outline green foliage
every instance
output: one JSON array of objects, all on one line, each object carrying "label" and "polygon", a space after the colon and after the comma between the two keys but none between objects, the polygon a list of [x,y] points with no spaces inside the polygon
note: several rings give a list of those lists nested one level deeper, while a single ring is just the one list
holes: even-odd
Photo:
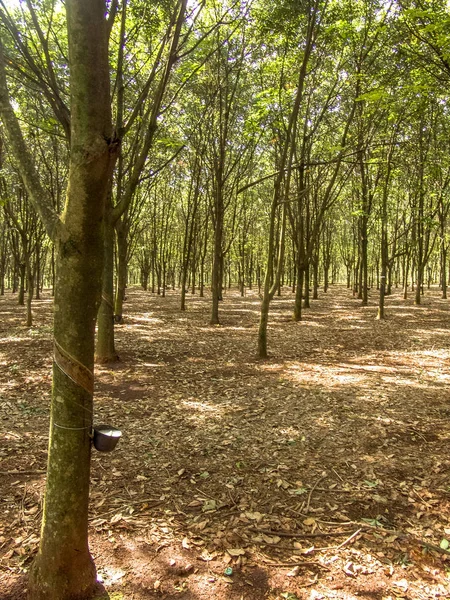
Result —
[{"label": "green foliage", "polygon": [[[384,181],[390,168],[387,208],[389,247],[396,252],[418,253],[417,228],[431,237],[449,238],[439,219],[450,202],[446,179],[449,167],[448,62],[450,49],[449,16],[445,0],[420,3],[413,0],[392,6],[377,0],[317,2],[318,18],[298,116],[287,233],[286,264],[293,266],[298,229],[303,228],[305,249],[311,256],[327,239],[336,262],[354,264],[359,260],[361,223],[367,220],[369,235],[369,262],[376,263],[379,258]],[[263,267],[267,249],[267,227],[274,183],[297,89],[312,1],[298,0],[239,2],[208,0],[199,7],[190,4],[175,64],[156,118],[156,131],[144,162],[127,219],[130,241],[128,258],[132,269],[166,267],[174,272],[180,269],[187,226],[192,225],[195,242],[190,268],[210,270],[219,160],[225,173],[223,191],[225,204],[223,253],[235,272]],[[42,40],[47,38],[59,96],[69,106],[67,47],[63,6],[50,0],[38,0],[33,4],[44,38],[40,37],[26,6],[10,11],[23,46],[3,21],[1,33],[8,60],[11,91],[25,134],[34,147],[41,181],[59,209],[63,208],[69,151],[62,122],[53,109],[54,96],[42,94],[43,84],[32,69],[45,70],[45,51]],[[169,49],[169,26],[174,17],[176,2],[138,0],[126,3],[125,38],[121,40],[122,2],[115,20],[110,43],[113,112],[116,119],[123,118],[121,171],[115,174],[114,203],[129,183],[145,137]],[[0,199],[16,209],[14,164],[8,157],[1,167],[9,189]],[[369,205],[362,206],[362,168],[369,193]],[[120,51],[123,47],[123,84],[120,88]],[[419,189],[424,197],[423,214],[419,215]],[[344,157],[335,177],[333,167],[340,156]],[[303,160],[307,165],[301,174],[298,165]],[[194,203],[194,187],[198,186],[198,196]],[[394,147],[390,164],[389,147]],[[26,50],[34,60],[26,60]],[[353,110],[345,139],[344,133]],[[436,256],[437,245],[429,256]]]}]

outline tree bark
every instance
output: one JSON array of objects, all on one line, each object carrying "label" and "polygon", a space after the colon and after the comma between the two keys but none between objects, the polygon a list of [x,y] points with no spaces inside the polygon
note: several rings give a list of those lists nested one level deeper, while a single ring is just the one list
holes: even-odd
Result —
[{"label": "tree bark", "polygon": [[103,363],[113,362],[117,360],[118,356],[115,350],[114,337],[114,284],[113,280],[114,268],[114,226],[106,215],[104,222],[104,257],[102,279],[102,287],[101,302],[98,313],[97,341],[95,351],[96,362]]},{"label": "tree bark", "polygon": [[216,198],[217,205],[216,208],[216,221],[214,231],[214,239],[213,262],[211,284],[212,299],[211,324],[219,324],[219,300],[221,299],[222,283],[221,277],[222,273],[221,265],[222,257],[223,222],[223,197],[221,196]]},{"label": "tree bark", "polygon": [[117,290],[115,300],[114,318],[116,323],[123,323],[123,305],[125,298],[127,279],[128,264],[127,263],[128,254],[129,232],[127,226],[120,219],[116,224],[117,252]]},{"label": "tree bark", "polygon": [[30,328],[33,324],[32,305],[35,279],[31,263],[31,257],[27,257],[26,273],[27,289],[26,314],[26,326]]},{"label": "tree bark", "polygon": [[54,311],[54,361],[47,479],[39,550],[31,569],[28,588],[30,600],[63,600],[88,598],[96,585],[95,567],[88,546],[88,511],[93,393],[94,332],[100,296],[102,264],[102,223],[108,181],[111,175],[117,144],[113,138],[110,107],[108,49],[105,15],[106,9],[105,0],[66,0],[71,96],[71,149],[68,186],[63,217],[58,216],[40,183],[37,172],[9,100],[3,55],[0,64],[0,111],[3,123],[24,184],[43,221],[49,235],[56,243],[56,287]]},{"label": "tree bark", "polygon": [[299,322],[302,318],[302,300],[304,280],[304,268],[297,268],[296,291],[295,290],[296,295],[294,307],[294,321]]},{"label": "tree bark", "polygon": [[[131,173],[125,190],[121,191],[119,186],[118,192],[119,198],[115,206],[109,201],[106,207],[106,220],[113,229],[119,219],[131,204],[138,185],[150,151],[158,125],[158,118],[172,69],[177,59],[177,51],[185,15],[187,0],[180,0],[175,4],[172,23],[174,27],[168,55],[164,66],[161,70],[161,77],[148,112],[148,120],[142,144],[140,138],[137,142],[138,151],[134,162],[130,167]],[[101,362],[113,362],[118,360],[114,342],[114,300],[113,287],[110,283],[114,278],[114,258],[111,254],[115,244],[106,238],[105,251],[104,282],[98,327],[98,337],[96,349],[96,361]],[[122,120],[123,104],[121,96],[118,101],[119,112],[115,129],[120,132],[124,132],[124,124]],[[125,40],[125,11],[123,11],[121,40]],[[119,82],[118,93],[123,94],[123,85]],[[123,41],[119,58],[119,62],[123,57]],[[160,293],[160,280],[158,280],[158,293]],[[139,103],[138,111],[142,109]],[[107,273],[106,269],[113,269]],[[104,233],[109,236],[109,231]]]}]

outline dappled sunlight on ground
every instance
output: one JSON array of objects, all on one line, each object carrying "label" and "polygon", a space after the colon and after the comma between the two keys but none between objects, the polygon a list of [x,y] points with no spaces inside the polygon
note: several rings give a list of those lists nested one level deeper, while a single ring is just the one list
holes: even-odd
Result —
[{"label": "dappled sunlight on ground", "polygon": [[[364,309],[346,288],[338,287],[312,302],[299,324],[292,321],[294,296],[289,292],[273,301],[268,334],[270,357],[266,362],[255,359],[260,300],[255,289],[244,298],[229,289],[220,306],[221,326],[210,326],[210,299],[187,295],[187,312],[179,312],[179,295],[171,290],[164,299],[131,287],[124,308],[124,323],[116,327],[116,346],[122,360],[114,365],[96,365],[96,422],[113,423],[124,433],[116,450],[108,455],[93,453],[90,535],[99,575],[106,590],[120,598],[182,598],[188,600],[279,600],[295,593],[299,600],[318,598],[385,600],[403,597],[415,600],[450,597],[446,567],[450,556],[439,545],[449,537],[450,489],[448,482],[450,401],[447,387],[450,377],[450,313],[448,303],[439,299],[437,291],[428,292],[422,307],[396,294],[386,299],[386,322],[376,321],[376,296]],[[0,363],[2,492],[5,510],[0,530],[3,589],[14,589],[35,552],[39,527],[46,456],[51,363],[51,316],[49,299],[36,303],[35,328],[23,327],[24,310],[9,297],[0,298]],[[296,575],[287,576],[298,563]]]},{"label": "dappled sunlight on ground", "polygon": [[136,316],[136,314],[133,318],[133,322],[136,323],[145,323],[146,325],[150,324],[152,325],[156,325],[162,323],[162,321],[160,318],[156,318],[154,317],[150,314],[145,314],[141,316]]}]

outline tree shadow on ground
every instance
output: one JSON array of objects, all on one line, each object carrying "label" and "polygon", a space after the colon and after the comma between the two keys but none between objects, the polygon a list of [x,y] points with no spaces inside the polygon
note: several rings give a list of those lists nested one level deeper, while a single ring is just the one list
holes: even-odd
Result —
[{"label": "tree shadow on ground", "polygon": [[[262,589],[281,599],[281,593],[295,593],[298,598],[310,598],[311,590],[330,598],[381,598],[403,589],[394,585],[406,578],[411,597],[435,597],[445,582],[445,556],[433,550],[446,535],[449,494],[446,473],[448,438],[445,416],[450,408],[446,392],[449,375],[448,309],[440,302],[417,309],[394,298],[385,324],[373,321],[374,306],[363,310],[341,289],[317,302],[300,323],[290,322],[291,300],[275,301],[269,333],[273,357],[266,362],[254,359],[256,321],[245,303],[254,301],[233,296],[223,302],[225,327],[211,328],[205,325],[206,301],[198,300],[182,320],[174,320],[176,297],[149,299],[135,289],[130,291],[130,317],[118,330],[118,349],[125,358],[119,365],[98,367],[95,419],[122,427],[124,436],[114,454],[93,454],[91,541],[99,569],[110,569],[106,590],[134,597],[241,599],[263,598]],[[20,374],[8,374],[9,408],[6,417],[5,470],[17,470],[6,479],[5,492],[11,517],[35,510],[44,477],[24,474],[31,463],[43,469],[46,447],[46,404],[39,392],[46,382],[36,381],[40,367],[28,378],[21,365],[31,364],[38,348],[27,349],[27,334],[14,348],[3,345],[5,368],[10,359],[20,366]],[[21,526],[36,531],[39,519],[18,521],[9,535],[18,539]],[[234,570],[235,584],[222,580],[228,561]],[[151,315],[147,325],[132,321],[144,308]],[[262,590],[244,582],[260,572]],[[287,577],[289,571],[296,562],[303,563],[297,576]],[[26,421],[18,400],[35,412]],[[227,551],[243,549],[242,559]],[[191,563],[194,572],[177,573]],[[128,574],[113,583],[120,569]],[[227,302],[233,303],[233,312],[226,314]],[[216,557],[204,561],[203,550]],[[152,320],[152,301],[159,321]]]}]

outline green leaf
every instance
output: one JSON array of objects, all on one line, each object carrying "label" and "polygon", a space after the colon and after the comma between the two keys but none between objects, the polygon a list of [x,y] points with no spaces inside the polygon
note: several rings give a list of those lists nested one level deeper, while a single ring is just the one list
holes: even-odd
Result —
[{"label": "green leaf", "polygon": [[214,500],[208,500],[204,502],[202,509],[203,512],[212,511],[216,510],[216,501]]},{"label": "green leaf", "polygon": [[445,538],[441,540],[440,544],[440,548],[444,550],[448,550],[450,546],[450,542],[446,539]]},{"label": "green leaf", "polygon": [[377,487],[378,486],[378,482],[377,481],[373,481],[365,480],[364,482],[366,486],[373,488]]},{"label": "green leaf", "polygon": [[376,102],[388,96],[385,90],[381,89],[376,89],[378,90],[373,90],[363,94],[356,98],[357,101],[361,101]]},{"label": "green leaf", "polygon": [[376,519],[362,518],[361,521],[365,522],[372,526],[377,527],[381,527],[383,526],[381,522],[380,521]]},{"label": "green leaf", "polygon": [[300,488],[295,489],[290,491],[289,493],[293,495],[302,495],[308,492],[307,488],[300,487]]}]

